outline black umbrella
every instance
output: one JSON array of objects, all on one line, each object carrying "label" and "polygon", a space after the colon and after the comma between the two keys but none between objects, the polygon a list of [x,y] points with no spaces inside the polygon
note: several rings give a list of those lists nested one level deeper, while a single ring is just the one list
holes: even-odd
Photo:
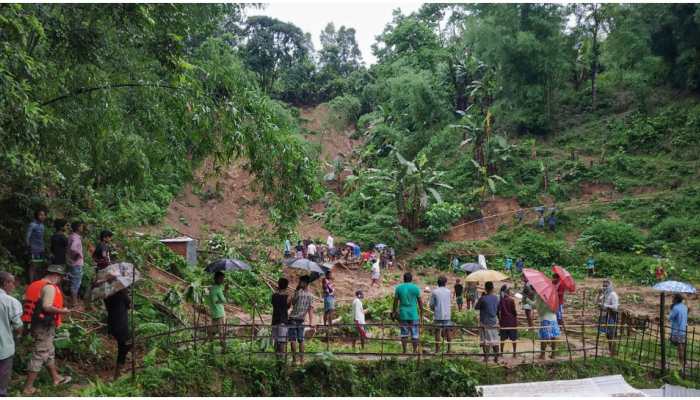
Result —
[{"label": "black umbrella", "polygon": [[242,261],[235,259],[221,259],[210,264],[206,267],[206,271],[210,273],[215,273],[220,271],[224,272],[231,271],[250,270],[252,268],[248,264]]},{"label": "black umbrella", "polygon": [[324,269],[318,264],[310,260],[303,258],[291,258],[283,261],[287,267],[291,268],[304,270],[310,272],[316,272],[320,274],[325,274]]}]

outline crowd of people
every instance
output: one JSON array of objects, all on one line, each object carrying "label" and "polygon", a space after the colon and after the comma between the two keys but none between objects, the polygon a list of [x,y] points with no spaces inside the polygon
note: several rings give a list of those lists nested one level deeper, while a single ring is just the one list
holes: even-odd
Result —
[{"label": "crowd of people", "polygon": [[[512,349],[512,357],[518,357],[517,347],[520,329],[535,330],[540,342],[539,357],[544,359],[548,352],[551,358],[555,357],[564,322],[565,291],[559,275],[554,273],[551,280],[556,287],[558,307],[554,310],[537,292],[523,274],[522,285],[517,294],[514,288],[503,284],[497,294],[493,282],[486,282],[481,291],[475,282],[466,282],[466,288],[461,278],[455,278],[453,289],[448,288],[448,279],[444,276],[437,277],[436,288],[430,290],[430,300],[426,305],[421,297],[421,290],[413,281],[413,276],[409,271],[403,274],[403,282],[395,287],[391,318],[398,321],[402,351],[407,353],[409,339],[413,352],[419,351],[420,331],[426,307],[432,312],[432,328],[434,332],[435,353],[440,352],[442,347],[449,353],[452,349],[452,339],[454,332],[452,318],[454,306],[456,312],[475,309],[479,316],[479,336],[485,362],[492,357],[495,362],[504,354],[508,343]],[[286,351],[286,341],[290,342],[294,360],[303,360],[304,326],[313,326],[314,305],[309,290],[309,278],[303,275],[296,290],[291,295],[287,294],[288,281],[282,277],[272,298],[273,310],[273,334],[276,350],[280,353]],[[607,336],[610,355],[616,354],[616,326],[619,322],[619,298],[610,280],[604,279],[596,304],[600,310],[600,333]],[[358,340],[363,350],[369,333],[365,324],[364,293],[358,289],[352,302],[351,315],[357,333],[352,343]],[[322,281],[324,306],[323,325],[332,325],[335,309],[333,273],[329,271]],[[687,312],[681,300],[674,304],[670,317],[672,322],[672,341],[684,344],[683,324],[687,324]],[[528,327],[519,327],[517,297],[521,305]],[[522,259],[518,259],[515,265],[522,272]]]},{"label": "crowd of people", "polygon": [[[0,270],[0,395],[6,395],[11,376],[13,360],[15,353],[15,337],[19,335],[31,335],[32,340],[27,368],[27,377],[22,393],[29,396],[37,392],[34,384],[39,373],[45,365],[54,385],[68,384],[71,380],[70,376],[60,374],[56,363],[54,341],[56,331],[63,323],[64,317],[84,308],[80,298],[85,262],[85,249],[84,240],[87,225],[80,221],[69,222],[59,218],[54,220],[53,231],[48,248],[45,244],[47,212],[43,209],[38,209],[27,229],[25,241],[29,259],[26,269],[26,287],[22,303],[12,295],[19,284],[14,275]],[[129,295],[123,290],[105,299],[108,332],[117,340],[118,350],[115,377],[119,375],[129,349],[130,336],[127,310],[130,306]],[[113,234],[105,229],[99,236],[99,241],[90,255],[98,270],[111,264],[111,242]],[[86,292],[86,302],[90,303],[89,288]]]}]

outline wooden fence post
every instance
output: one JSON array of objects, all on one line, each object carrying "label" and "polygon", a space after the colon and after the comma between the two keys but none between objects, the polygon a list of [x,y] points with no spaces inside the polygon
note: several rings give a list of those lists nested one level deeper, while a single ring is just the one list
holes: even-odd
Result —
[{"label": "wooden fence post", "polygon": [[666,371],[666,351],[664,318],[665,298],[665,293],[661,291],[660,302],[660,312],[659,331],[661,359],[661,372],[663,376]]}]

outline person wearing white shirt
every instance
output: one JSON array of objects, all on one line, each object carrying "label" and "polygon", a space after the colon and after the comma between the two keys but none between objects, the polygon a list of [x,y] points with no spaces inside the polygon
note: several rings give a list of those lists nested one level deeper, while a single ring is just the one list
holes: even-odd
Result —
[{"label": "person wearing white shirt", "polygon": [[376,286],[374,285],[380,286],[380,267],[379,260],[375,259],[374,258],[373,263],[371,269],[371,283],[370,287]]},{"label": "person wearing white shirt", "polygon": [[7,396],[7,391],[10,381],[13,368],[13,360],[15,352],[15,343],[13,333],[19,333],[23,325],[21,318],[23,312],[23,308],[20,302],[8,293],[12,293],[16,285],[14,276],[7,272],[2,271],[0,274],[0,396],[4,397]]},{"label": "person wearing white shirt", "polygon": [[329,249],[333,249],[334,247],[334,238],[330,235],[328,235],[326,243]]},{"label": "person wearing white shirt", "polygon": [[[362,290],[357,290],[355,294],[356,296],[352,304],[352,310],[354,322],[360,338],[360,344],[362,349],[364,350],[365,340],[367,336],[365,325],[365,310],[363,309],[363,305],[362,300],[364,296]],[[356,339],[353,339],[353,348],[355,348]]]},{"label": "person wearing white shirt", "polygon": [[312,242],[308,245],[307,250],[307,254],[309,259],[313,261],[316,261],[317,248],[316,245]]},{"label": "person wearing white shirt", "polygon": [[618,320],[619,297],[615,291],[612,283],[608,278],[603,281],[602,293],[599,305],[601,309],[600,325],[601,324],[600,332],[605,333],[608,339],[609,351],[611,355],[616,355],[616,331]]}]

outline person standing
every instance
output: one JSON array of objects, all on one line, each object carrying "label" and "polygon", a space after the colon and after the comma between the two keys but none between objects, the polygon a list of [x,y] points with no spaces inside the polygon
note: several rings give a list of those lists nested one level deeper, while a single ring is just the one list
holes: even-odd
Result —
[{"label": "person standing", "polygon": [[405,354],[407,350],[407,339],[410,334],[412,342],[413,353],[417,353],[419,341],[419,324],[423,317],[423,304],[420,295],[420,290],[416,285],[412,283],[412,275],[409,271],[403,274],[404,283],[397,286],[395,290],[394,300],[392,310],[392,317],[399,320],[402,350]]},{"label": "person standing", "polygon": [[487,264],[486,257],[482,254],[478,254],[477,260],[478,258],[478,263],[481,267],[481,268],[485,270],[488,269]]},{"label": "person standing", "polygon": [[513,261],[510,257],[507,257],[504,261],[504,268],[507,274],[510,275],[512,271]]},{"label": "person standing", "polygon": [[371,283],[370,287],[374,287],[376,283],[377,286],[381,286],[380,281],[380,267],[379,262],[375,259],[372,264],[371,271]]},{"label": "person standing", "polygon": [[616,325],[618,320],[619,298],[613,287],[612,281],[606,278],[603,282],[601,301],[599,305],[602,317],[600,323],[603,326],[599,329],[601,333],[605,333],[608,340],[608,344],[610,355],[613,356],[616,354]]},{"label": "person standing", "polygon": [[214,275],[214,284],[210,287],[209,292],[206,298],[206,302],[209,308],[210,316],[212,321],[212,325],[209,333],[210,337],[216,335],[220,337],[222,346],[224,346],[224,342],[223,329],[225,329],[225,309],[226,299],[224,293],[225,274],[221,271],[217,271]]},{"label": "person standing", "polygon": [[78,296],[82,281],[84,261],[82,241],[82,237],[84,233],[84,224],[80,221],[76,221],[71,224],[72,233],[69,235],[67,243],[67,257],[68,275],[70,284],[71,306],[75,308],[78,304]]},{"label": "person standing", "polygon": [[[365,324],[365,309],[364,311],[362,300],[364,297],[362,290],[357,290],[355,293],[355,298],[352,304],[352,310],[353,318],[360,340],[361,349],[364,350],[365,342],[367,336]],[[353,338],[353,349],[355,349],[356,342]]]},{"label": "person standing", "polygon": [[452,258],[452,262],[451,264],[452,268],[454,271],[458,271],[459,270],[460,262],[458,258],[456,256]]},{"label": "person standing", "polygon": [[68,223],[63,219],[58,219],[54,221],[55,232],[50,239],[50,249],[52,257],[52,264],[57,265],[66,265],[66,255],[68,244],[68,238],[65,233]]},{"label": "person standing", "polygon": [[474,308],[478,299],[477,298],[478,293],[477,292],[477,286],[476,282],[469,281],[467,284],[466,294],[467,302],[467,309],[470,310]]},{"label": "person standing", "polygon": [[23,312],[21,303],[11,295],[16,287],[15,276],[3,270],[0,274],[0,397],[6,397],[8,388],[11,378],[15,348],[14,334],[21,333],[23,324],[21,317]]},{"label": "person standing", "polygon": [[587,273],[589,277],[593,277],[595,274],[595,259],[591,256],[589,256],[586,262],[586,267]]},{"label": "person standing", "polygon": [[283,277],[278,280],[277,292],[273,293],[271,299],[273,311],[272,314],[272,336],[276,352],[280,356],[286,353],[287,331],[287,325],[289,302],[287,290],[289,282],[286,278]]},{"label": "person standing", "polygon": [[54,385],[66,384],[71,381],[71,376],[61,376],[58,372],[55,362],[55,355],[54,340],[56,331],[61,325],[63,316],[71,311],[63,306],[63,295],[59,286],[65,274],[65,266],[52,265],[47,268],[47,275],[42,279],[35,281],[27,287],[25,294],[22,321],[31,324],[31,334],[33,338],[32,351],[27,366],[28,374],[22,395],[29,396],[37,392],[33,385],[43,365],[49,370]]},{"label": "person standing", "polygon": [[522,292],[523,299],[522,302],[522,307],[525,313],[528,325],[531,329],[534,326],[533,321],[532,311],[535,297],[536,293],[534,289],[530,283],[529,283],[527,278],[523,275],[522,279],[524,284]]},{"label": "person standing", "polygon": [[113,235],[112,231],[106,230],[102,230],[99,237],[100,241],[92,255],[94,261],[98,270],[102,269],[108,266],[112,263],[111,258],[111,243]]},{"label": "person standing", "polygon": [[322,285],[324,296],[324,312],[323,321],[325,326],[331,326],[333,321],[335,310],[335,289],[334,282],[332,276],[332,271],[327,271],[325,276],[322,280]]},{"label": "person standing", "polygon": [[524,261],[522,257],[519,257],[516,261],[515,265],[517,273],[520,274],[521,274],[525,265]]},{"label": "person standing", "polygon": [[457,307],[460,312],[462,311],[464,299],[463,295],[464,291],[464,287],[461,282],[461,281],[458,277],[454,286],[454,294],[456,301]]},{"label": "person standing", "polygon": [[313,298],[308,290],[309,280],[309,276],[302,276],[299,281],[299,285],[292,300],[292,310],[289,316],[288,323],[289,321],[288,336],[292,352],[292,359],[294,363],[297,359],[297,350],[296,345],[299,344],[299,362],[303,364],[305,320],[308,314],[309,320],[309,325],[313,325]]},{"label": "person standing", "polygon": [[431,292],[430,307],[434,314],[435,336],[435,351],[437,354],[440,350],[441,338],[447,343],[447,353],[451,353],[451,329],[452,325],[451,316],[451,291],[445,286],[447,282],[447,278],[441,275],[437,281],[438,287]]},{"label": "person standing", "polygon": [[513,357],[515,357],[517,351],[518,329],[517,312],[515,302],[512,296],[512,289],[507,287],[499,303],[498,310],[498,316],[500,328],[500,340],[501,338],[500,349],[502,355],[504,352],[505,340],[511,340],[513,351]]},{"label": "person standing", "polygon": [[295,245],[296,258],[303,258],[304,254],[304,246],[303,246],[301,241],[298,241],[296,247]]},{"label": "person standing", "polygon": [[30,283],[38,279],[40,267],[45,261],[45,246],[44,241],[45,229],[44,222],[46,218],[46,211],[42,209],[37,209],[34,214],[35,219],[29,224],[26,234],[25,241],[30,257],[29,268],[28,266],[27,276]]},{"label": "person standing", "polygon": [[485,285],[486,293],[480,297],[476,304],[475,309],[479,310],[480,314],[479,318],[480,324],[480,338],[481,344],[484,354],[484,362],[488,362],[488,356],[491,349],[494,355],[494,362],[498,362],[500,340],[499,336],[498,321],[497,317],[498,311],[499,299],[493,292],[494,287],[493,282],[488,281]]},{"label": "person standing", "polygon": [[557,323],[562,326],[564,322],[563,319],[563,314],[565,298],[565,287],[560,277],[557,273],[553,273],[552,282],[555,286],[557,291],[558,299],[558,307],[556,313]]},{"label": "person standing", "polygon": [[303,240],[303,250],[304,258],[309,258],[308,250],[308,246],[312,243],[311,242],[310,238],[306,238],[308,239]]},{"label": "person standing", "polygon": [[328,252],[331,257],[331,260],[333,260],[335,255],[335,251],[334,240],[333,236],[330,233],[327,237],[326,244],[328,248]]},{"label": "person standing", "polygon": [[284,257],[287,258],[291,257],[291,243],[289,239],[285,239],[284,248]]},{"label": "person standing", "polygon": [[317,247],[313,241],[309,241],[309,243],[307,247],[307,255],[309,260],[316,262],[317,260]]},{"label": "person standing", "polygon": [[547,346],[547,343],[551,343],[551,353],[550,358],[555,358],[556,341],[561,334],[556,315],[549,307],[539,294],[535,294],[535,299],[533,300],[527,299],[526,301],[537,309],[539,318],[540,318],[539,338],[541,342],[541,350],[540,359],[544,359]]},{"label": "person standing", "polygon": [[104,302],[107,313],[107,325],[108,333],[114,337],[117,342],[117,355],[114,376],[115,380],[119,378],[120,373],[124,366],[126,361],[126,356],[131,348],[131,336],[129,328],[129,324],[128,309],[132,306],[127,289],[123,289],[104,299]]},{"label": "person standing", "polygon": [[670,313],[668,318],[671,324],[670,340],[671,344],[677,347],[678,358],[681,364],[682,368],[685,368],[685,353],[687,333],[688,311],[688,307],[684,304],[682,295],[678,294],[674,294]]}]

